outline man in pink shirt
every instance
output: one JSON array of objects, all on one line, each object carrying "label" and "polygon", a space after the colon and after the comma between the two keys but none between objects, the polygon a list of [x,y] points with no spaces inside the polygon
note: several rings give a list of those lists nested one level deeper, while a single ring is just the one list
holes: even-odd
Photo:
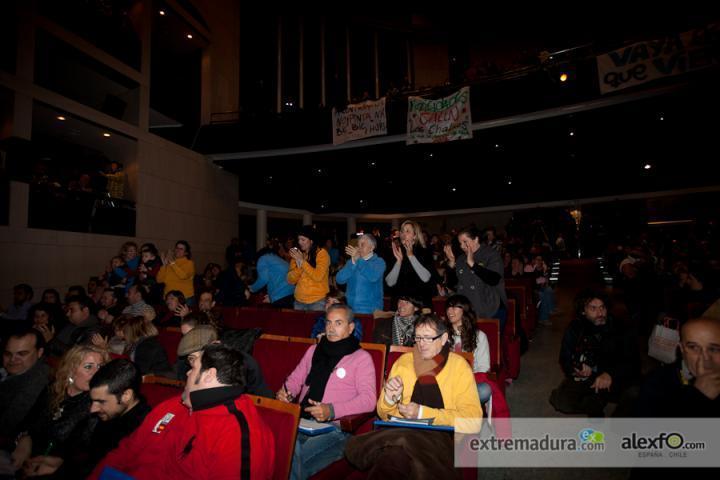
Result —
[{"label": "man in pink shirt", "polygon": [[[320,422],[331,422],[346,416],[373,411],[377,400],[375,368],[369,353],[361,349],[358,340],[352,334],[354,327],[352,310],[346,305],[336,304],[328,308],[325,332],[319,343],[310,347],[283,386],[277,393],[277,400],[288,402],[298,399],[303,409],[303,417]],[[303,479],[308,478],[343,456],[344,447],[349,434],[342,431],[334,421],[335,430],[312,437],[298,432],[290,479]]]}]

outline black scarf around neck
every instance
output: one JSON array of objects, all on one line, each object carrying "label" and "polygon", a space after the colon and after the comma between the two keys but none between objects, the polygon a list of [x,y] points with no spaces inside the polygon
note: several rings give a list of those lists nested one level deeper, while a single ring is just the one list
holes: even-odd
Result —
[{"label": "black scarf around neck", "polygon": [[345,356],[351,354],[360,348],[359,342],[353,334],[348,337],[335,342],[330,342],[325,335],[320,340],[313,355],[311,369],[304,383],[310,387],[301,404],[303,416],[309,416],[304,410],[309,404],[309,399],[321,402],[330,376],[338,363]]}]

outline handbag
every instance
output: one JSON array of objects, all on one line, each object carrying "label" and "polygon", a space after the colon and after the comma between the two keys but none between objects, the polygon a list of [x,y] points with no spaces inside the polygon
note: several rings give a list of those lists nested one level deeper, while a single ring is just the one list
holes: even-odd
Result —
[{"label": "handbag", "polygon": [[648,355],[666,364],[674,363],[676,359],[676,350],[680,340],[678,328],[669,328],[670,322],[675,320],[665,316],[662,324],[656,324],[648,340]]}]

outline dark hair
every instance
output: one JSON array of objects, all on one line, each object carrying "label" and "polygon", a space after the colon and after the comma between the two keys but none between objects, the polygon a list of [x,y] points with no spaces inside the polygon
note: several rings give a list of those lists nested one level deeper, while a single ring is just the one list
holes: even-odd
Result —
[{"label": "dark hair", "polygon": [[74,290],[78,292],[75,296],[87,296],[86,291],[84,287],[80,285],[73,285],[68,288],[68,292],[70,292]]},{"label": "dark hair", "polygon": [[14,285],[13,290],[21,290],[28,296],[28,300],[32,298],[34,294],[34,292],[31,286],[27,284],[21,283],[21,284]]},{"label": "dark hair", "polygon": [[144,252],[148,252],[155,256],[159,255],[158,251],[156,247],[153,243],[145,243],[141,248],[141,254]]},{"label": "dark hair", "polygon": [[69,304],[74,302],[78,303],[82,310],[86,308],[92,312],[95,307],[95,305],[91,298],[85,295],[74,295],[76,296],[71,296],[66,299],[66,303]]},{"label": "dark hair", "polygon": [[179,303],[182,305],[186,305],[186,299],[184,295],[181,291],[177,290],[172,290],[166,293],[164,298],[167,299],[167,297],[171,295],[177,298]]},{"label": "dark hair", "polygon": [[103,291],[103,293],[108,292],[110,292],[115,300],[120,300],[120,295],[118,289],[114,288],[105,288]]},{"label": "dark hair", "polygon": [[37,350],[45,348],[46,344],[45,340],[41,333],[37,330],[33,328],[29,327],[24,327],[13,331],[8,335],[6,340],[3,343],[3,349],[7,346],[7,342],[12,338],[20,339],[26,336],[33,336],[35,339],[35,346]]},{"label": "dark hair", "polygon": [[470,352],[474,352],[477,346],[476,314],[468,298],[463,295],[453,295],[446,300],[446,310],[451,307],[458,307],[463,310],[462,319],[460,327],[461,342],[463,351]]},{"label": "dark hair", "polygon": [[32,323],[33,322],[36,311],[42,311],[47,313],[48,317],[48,327],[51,327],[55,325],[57,309],[53,305],[48,303],[41,302],[34,305],[29,309],[27,318],[28,322]]},{"label": "dark hair", "polygon": [[182,325],[188,325],[194,328],[195,327],[201,325],[207,325],[211,326],[217,330],[219,330],[219,326],[217,320],[210,314],[206,312],[192,312],[187,315],[181,318],[180,323]]},{"label": "dark hair", "polygon": [[438,336],[448,332],[448,324],[436,315],[432,313],[428,314],[424,314],[419,316],[414,325],[414,331],[421,326],[427,326],[432,328],[437,331]]},{"label": "dark hair", "polygon": [[481,234],[477,227],[473,225],[466,227],[459,231],[457,236],[460,237],[459,236],[464,234],[472,239],[477,239],[475,238],[481,237]]},{"label": "dark hair", "polygon": [[142,283],[135,283],[129,287],[128,290],[131,288],[135,287],[138,292],[140,293],[142,301],[146,302],[144,303],[149,303],[148,301],[150,293],[149,290],[148,286]]},{"label": "dark hair", "polygon": [[115,359],[102,366],[91,379],[89,385],[91,389],[107,385],[109,393],[113,395],[120,401],[121,395],[128,389],[132,390],[135,397],[139,396],[141,381],[140,371],[133,362],[127,359]]},{"label": "dark hair", "polygon": [[192,258],[191,249],[191,248],[188,242],[184,240],[178,240],[175,245],[177,246],[179,244],[183,245],[185,248],[186,254],[186,258],[190,259]]},{"label": "dark hair", "polygon": [[210,288],[202,288],[197,292],[197,298],[198,302],[201,295],[206,293],[211,295],[212,299],[215,300],[215,293],[214,289]]},{"label": "dark hair", "polygon": [[246,384],[246,371],[243,354],[239,351],[226,345],[218,344],[209,344],[202,348],[203,353],[201,361],[201,373],[212,368],[216,369],[218,382],[225,385],[244,387]]},{"label": "dark hair", "polygon": [[45,295],[49,293],[50,294],[54,295],[56,299],[56,303],[59,304],[61,303],[61,297],[59,292],[55,289],[47,289],[43,291],[42,297],[44,300]]},{"label": "dark hair", "polygon": [[399,296],[397,300],[399,301],[402,300],[406,301],[410,303],[415,307],[422,310],[423,304],[421,301],[414,297],[408,296]]},{"label": "dark hair", "polygon": [[575,298],[574,304],[576,316],[581,319],[584,315],[585,308],[594,298],[600,299],[604,304],[607,310],[609,311],[611,307],[609,297],[603,292],[590,289],[585,289],[577,294]]}]

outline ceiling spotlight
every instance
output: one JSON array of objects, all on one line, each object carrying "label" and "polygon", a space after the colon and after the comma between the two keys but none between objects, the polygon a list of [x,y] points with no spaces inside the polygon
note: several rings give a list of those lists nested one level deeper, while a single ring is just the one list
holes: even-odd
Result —
[{"label": "ceiling spotlight", "polygon": [[104,132],[103,134],[104,138],[105,136],[106,138],[111,136],[111,134],[107,132]]},{"label": "ceiling spotlight", "polygon": [[65,121],[66,119],[66,117],[61,115],[57,116],[56,118],[61,121]]},{"label": "ceiling spotlight", "polygon": [[570,129],[569,132],[569,136],[573,136],[575,135],[575,131],[572,129]]},{"label": "ceiling spotlight", "polygon": [[375,167],[376,165],[376,161],[372,160],[368,162],[370,167]]},{"label": "ceiling spotlight", "polygon": [[193,35],[192,34],[188,34],[186,35],[188,39],[192,39],[193,37]]},{"label": "ceiling spotlight", "polygon": [[646,170],[650,170],[652,167],[652,165],[648,163],[647,163],[642,167]]},{"label": "ceiling spotlight", "polygon": [[505,183],[508,185],[512,185],[512,183],[513,181],[511,176],[506,176],[505,179]]},{"label": "ceiling spotlight", "polygon": [[159,10],[159,15],[164,16],[166,15],[166,12],[163,10]]},{"label": "ceiling spotlight", "polygon": [[566,82],[568,79],[568,75],[564,72],[560,74],[559,78],[560,82]]},{"label": "ceiling spotlight", "polygon": [[659,121],[664,121],[664,113],[660,113],[658,117]]},{"label": "ceiling spotlight", "polygon": [[458,191],[457,190],[457,188],[455,187],[451,187],[451,191],[454,192]]}]

